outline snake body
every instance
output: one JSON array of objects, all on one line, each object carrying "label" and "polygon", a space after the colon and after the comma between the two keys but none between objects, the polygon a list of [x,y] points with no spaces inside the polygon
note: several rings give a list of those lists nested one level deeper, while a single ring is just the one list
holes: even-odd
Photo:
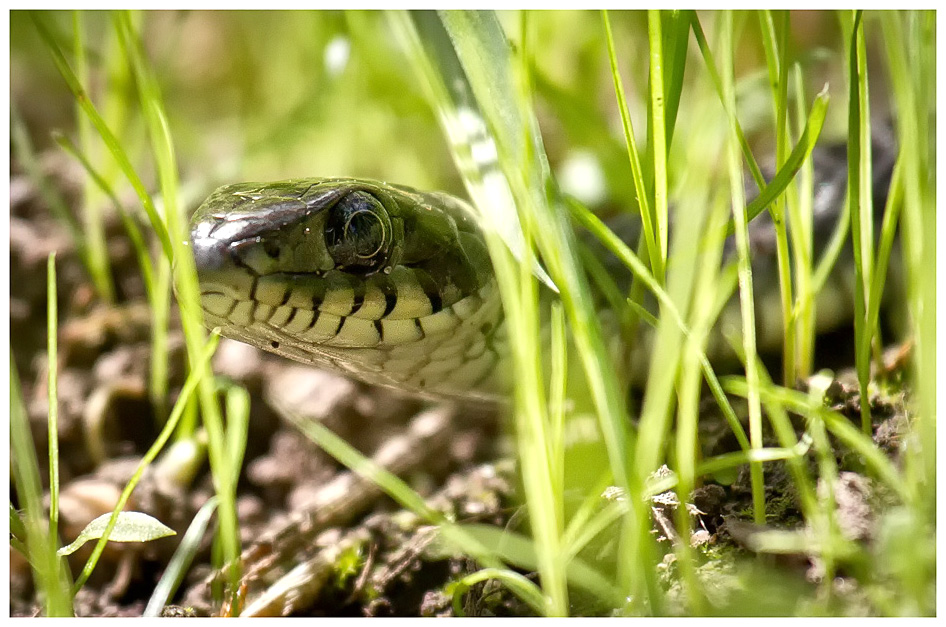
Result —
[{"label": "snake body", "polygon": [[[206,325],[220,328],[222,334],[294,360],[342,372],[369,383],[392,387],[422,396],[494,399],[508,391],[510,374],[504,367],[506,340],[502,309],[485,242],[474,209],[451,195],[361,179],[335,178],[304,178],[271,183],[244,183],[220,187],[205,201],[192,218],[191,240],[200,281]],[[773,227],[767,214],[750,224],[760,350],[778,350],[781,328]],[[816,252],[826,247],[844,205],[847,164],[844,145],[815,151],[814,244]],[[849,248],[842,255],[816,302],[818,332],[849,323],[854,311],[854,272]],[[874,146],[874,207],[883,207],[895,152],[885,143]],[[632,361],[647,365],[650,333],[642,331]],[[738,295],[723,310],[720,324],[739,324]],[[633,224],[624,237],[633,244],[636,231]]]}]

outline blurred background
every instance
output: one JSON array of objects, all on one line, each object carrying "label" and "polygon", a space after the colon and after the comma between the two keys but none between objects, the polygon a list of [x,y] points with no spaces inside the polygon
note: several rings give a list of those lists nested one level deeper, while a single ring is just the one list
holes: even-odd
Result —
[{"label": "blurred background", "polygon": [[[359,176],[462,193],[462,188],[434,116],[383,12],[255,12],[163,11],[138,14],[143,42],[160,81],[184,183],[189,183],[196,201],[216,185],[240,179],[265,180],[305,176]],[[597,12],[551,11],[533,13],[536,104],[549,156],[566,189],[578,187],[585,200],[634,200],[600,16]],[[11,99],[15,114],[21,116],[38,151],[54,147],[51,130],[74,134],[76,106],[26,12],[11,13]],[[107,12],[83,13],[91,97],[127,148],[146,163],[144,128],[130,77]],[[825,12],[793,12],[790,49],[803,66],[808,102],[827,82],[833,97],[825,135],[843,135],[846,112],[842,60],[843,40],[837,14]],[[746,14],[738,42],[739,104],[743,127],[758,141],[772,136],[772,112],[757,18]],[[646,14],[616,11],[611,16],[625,89],[637,133],[644,136],[647,77]],[[71,13],[52,13],[52,23],[63,50],[71,50],[73,29]],[[701,119],[702,98],[684,98],[679,116],[681,133]],[[704,84],[705,69],[691,40],[686,81]],[[876,69],[871,86],[879,111],[886,107],[881,67]],[[519,32],[517,12],[501,14],[513,42]],[[711,43],[713,15],[702,17]],[[686,167],[672,156],[672,170]]]}]

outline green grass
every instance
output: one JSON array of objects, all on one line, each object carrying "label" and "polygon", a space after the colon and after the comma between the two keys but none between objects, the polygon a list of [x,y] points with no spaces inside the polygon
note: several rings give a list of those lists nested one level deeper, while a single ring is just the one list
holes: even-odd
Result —
[{"label": "green grass", "polygon": [[[484,569],[455,583],[455,604],[475,582],[496,578],[539,614],[564,615],[593,606],[598,613],[638,615],[717,612],[700,572],[707,555],[684,544],[675,548],[683,606],[674,605],[656,575],[664,550],[651,537],[649,495],[675,488],[681,500],[714,473],[748,464],[752,476],[753,518],[763,524],[772,507],[763,491],[764,470],[775,460],[785,462],[828,575],[806,601],[808,609],[831,614],[831,573],[848,572],[863,586],[870,612],[889,615],[932,614],[933,561],[923,553],[935,526],[935,272],[935,153],[928,131],[936,109],[931,84],[936,22],[931,13],[841,13],[820,15],[821,40],[805,44],[795,16],[781,12],[709,13],[704,12],[588,13],[293,14],[227,14],[13,14],[35,39],[13,42],[12,57],[55,68],[47,88],[67,105],[72,125],[57,140],[85,172],[80,218],[71,217],[57,191],[44,185],[35,152],[52,144],[49,131],[14,101],[13,154],[70,231],[102,303],[113,299],[99,205],[118,211],[133,245],[153,314],[150,394],[163,429],[138,470],[152,462],[169,441],[195,444],[203,431],[216,490],[220,562],[234,563],[240,552],[234,500],[250,414],[246,392],[213,379],[192,260],[184,243],[189,199],[209,192],[216,183],[321,175],[366,176],[467,195],[482,215],[503,301],[517,379],[508,421],[514,434],[528,525],[518,532],[457,523],[430,509],[406,483],[373,466],[325,428],[298,420],[300,429],[345,464],[367,474],[400,504],[441,527],[445,540],[466,550]],[[916,413],[902,467],[896,466],[870,441],[867,403],[859,426],[824,408],[820,400],[774,383],[757,358],[755,315],[760,286],[751,284],[747,225],[764,210],[776,221],[777,287],[783,331],[782,383],[786,386],[815,370],[815,301],[850,234],[856,258],[855,358],[862,395],[873,389],[868,370],[878,353],[880,307],[898,225],[906,278],[906,310],[915,348],[911,379]],[[101,540],[75,587],[66,579],[56,547],[56,472],[50,466],[52,509],[45,521],[38,471],[16,379],[11,379],[11,469],[21,512],[10,510],[15,546],[30,555],[48,615],[69,614],[73,591],[86,580],[106,542]],[[871,550],[842,539],[830,486],[839,471],[833,452],[839,444],[856,453],[865,473],[892,496]],[[813,250],[811,150],[829,136],[846,140],[851,150],[847,211],[826,251]],[[880,235],[872,233],[868,84],[894,108],[900,151]],[[601,203],[584,202],[559,187],[561,167],[578,147],[594,157],[616,210],[641,215],[641,241],[621,242],[597,214]],[[744,325],[729,340],[745,365],[745,376],[718,378],[710,360],[715,323],[736,288]],[[742,450],[709,459],[698,453],[702,387],[707,386]],[[187,346],[189,376],[175,404],[169,391],[167,335],[175,295]],[[621,288],[581,250],[576,225],[598,238],[634,278]],[[498,171],[487,168],[469,150],[470,110],[482,118],[477,129],[495,146]],[[55,465],[55,307],[50,307],[50,460]],[[639,321],[650,325],[649,353],[611,351],[608,340],[620,332],[640,346]],[[641,407],[628,407],[626,391],[632,357],[647,374]],[[824,50],[838,76],[827,89],[807,46]],[[605,285],[615,320],[604,319],[595,308],[592,286]],[[735,235],[737,266],[719,266],[725,235]],[[762,193],[747,204],[742,183],[746,169]],[[570,438],[593,415],[593,436],[577,446]],[[350,46],[341,70],[329,60],[339,41]],[[806,432],[800,441],[789,423],[789,411],[805,418]],[[208,36],[178,39],[176,19]],[[779,447],[762,447],[762,429],[767,419]],[[618,486],[623,499],[609,502],[599,496],[607,486]],[[558,292],[554,298],[536,275],[540,266]],[[183,576],[187,548],[166,585]],[[766,183],[758,163],[773,163],[776,174]],[[673,474],[658,481],[652,474],[665,462]],[[221,57],[219,41],[243,42]],[[262,35],[271,28],[286,29],[278,42]],[[748,408],[748,430],[737,419],[739,405]],[[130,191],[140,206],[126,209]],[[192,47],[201,38],[210,52]]]}]

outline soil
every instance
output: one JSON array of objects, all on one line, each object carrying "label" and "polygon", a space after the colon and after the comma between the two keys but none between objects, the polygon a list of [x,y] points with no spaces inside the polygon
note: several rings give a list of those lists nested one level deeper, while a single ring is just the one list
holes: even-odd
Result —
[{"label": "soil", "polygon": [[[214,359],[214,371],[246,388],[252,403],[245,458],[238,486],[238,513],[245,565],[239,598],[220,597],[222,574],[215,570],[209,532],[166,615],[450,616],[457,613],[452,597],[453,583],[480,568],[472,559],[446,551],[433,529],[322,452],[279,413],[282,406],[325,425],[368,456],[388,463],[437,509],[463,522],[481,522],[525,533],[516,469],[498,412],[484,407],[431,407],[419,401],[303,367],[224,339]],[[62,541],[68,544],[91,519],[112,510],[121,490],[159,430],[158,414],[148,395],[151,318],[133,252],[117,218],[109,221],[107,241],[118,297],[114,307],[98,302],[66,231],[50,215],[27,178],[14,171],[11,178],[11,343],[41,470],[47,469],[46,263],[48,252],[57,251],[59,319],[59,417]],[[669,602],[666,613],[684,612],[674,543],[688,542],[695,554],[712,613],[793,613],[800,609],[786,604],[784,591],[751,608],[738,607],[748,577],[760,567],[778,569],[799,592],[811,596],[824,572],[816,556],[801,552],[747,562],[760,529],[751,523],[750,475],[745,471],[705,482],[685,503],[692,520],[691,538],[681,539],[673,528],[678,501],[672,491],[653,498],[654,533],[666,555],[658,572]],[[94,574],[74,601],[79,616],[140,616],[172,554],[197,511],[214,493],[205,460],[192,469],[167,454],[149,469],[127,508],[151,514],[179,534],[146,544],[110,544]],[[877,514],[887,501],[883,490],[864,474],[857,457],[833,441],[841,472],[834,487],[842,533],[854,542],[871,543]],[[880,379],[894,382],[871,396],[875,440],[894,460],[901,453],[909,403],[900,375],[910,348],[896,347]],[[766,464],[767,528],[804,529],[791,476],[783,463]],[[499,583],[479,583],[463,596],[460,610],[467,615],[530,615],[534,611]],[[11,548],[10,613],[32,617],[40,612],[27,562]],[[708,457],[737,449],[737,444],[709,398],[701,422],[703,454]],[[860,396],[850,373],[839,375],[828,388],[832,406],[859,425]],[[835,572],[833,613],[860,613],[865,608],[855,579]],[[179,323],[170,321],[170,387],[176,395],[183,384],[185,354]],[[62,160],[48,158],[46,168],[73,197],[76,188]],[[576,596],[572,610],[575,614],[600,614],[593,601]],[[69,559],[75,577],[89,553],[85,549]]]}]

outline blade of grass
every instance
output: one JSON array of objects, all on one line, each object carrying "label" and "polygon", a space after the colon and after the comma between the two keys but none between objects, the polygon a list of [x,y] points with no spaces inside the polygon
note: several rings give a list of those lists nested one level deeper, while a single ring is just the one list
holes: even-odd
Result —
[{"label": "blade of grass", "polygon": [[[740,304],[742,316],[742,332],[748,390],[750,443],[753,449],[762,448],[762,430],[761,403],[759,395],[759,376],[756,370],[756,339],[755,306],[752,280],[748,232],[749,219],[744,196],[744,186],[738,152],[739,136],[738,128],[733,126],[731,139],[727,142],[727,161],[729,173],[738,267]],[[734,47],[732,38],[733,18],[730,13],[724,13],[721,18],[722,81],[722,91],[726,110],[735,111],[734,60],[731,53]],[[753,463],[750,467],[753,502],[754,521],[762,525],[765,521],[764,485],[761,465]]]},{"label": "blade of grass", "polygon": [[47,373],[48,402],[47,425],[48,442],[50,506],[49,517],[49,532],[51,537],[58,537],[59,509],[59,447],[58,424],[58,350],[57,346],[58,326],[57,300],[56,257],[55,251],[50,253],[47,262]]},{"label": "blade of grass", "polygon": [[650,104],[648,108],[650,113],[649,127],[656,130],[651,133],[654,181],[654,201],[655,235],[661,259],[666,264],[669,237],[668,230],[667,181],[667,143],[665,107],[665,97],[663,67],[663,37],[660,11],[648,10],[648,16]]},{"label": "blade of grass", "polygon": [[[935,189],[935,153],[927,138],[933,127],[935,98],[924,82],[912,74],[917,67],[928,63],[936,44],[929,12],[917,15],[886,12],[881,14],[889,73],[893,87],[893,106],[898,113],[896,117],[902,170],[903,204],[900,217],[908,312],[914,338],[915,353],[911,373],[918,405],[915,432],[918,442],[933,442],[936,438],[936,398],[937,394],[936,331],[936,243],[937,223]],[[934,450],[921,445],[918,451],[904,459],[904,467],[919,508],[932,520],[936,516],[930,500],[922,495],[935,484],[936,467]]]},{"label": "blade of grass", "polygon": [[[789,24],[787,12],[779,12],[777,23],[770,11],[759,13],[763,28],[763,43],[770,70],[770,80],[773,98],[776,142],[776,165],[781,166],[787,157],[789,141],[787,120],[788,110],[788,98],[787,93],[789,73],[788,56],[788,38]],[[786,207],[785,195],[781,195],[768,207],[775,228],[776,252],[782,310],[783,342],[783,381],[787,386],[796,379],[795,354],[795,321],[792,308],[793,301],[787,227],[785,219]]]},{"label": "blade of grass", "polygon": [[671,10],[661,12],[663,40],[665,91],[664,99],[666,127],[666,146],[671,147],[680,102],[684,87],[684,80],[688,49],[691,18],[690,11]]},{"label": "blade of grass", "polygon": [[462,600],[463,596],[470,588],[478,583],[490,580],[499,581],[511,590],[521,599],[527,603],[535,612],[543,612],[545,608],[545,599],[533,582],[524,576],[510,570],[490,568],[486,568],[466,576],[456,583],[453,589],[453,607],[455,616],[462,617],[466,615],[463,609]]},{"label": "blade of grass", "polygon": [[[520,211],[532,214],[537,244],[554,283],[559,289],[598,418],[612,472],[618,482],[635,494],[639,492],[640,479],[628,467],[627,451],[631,437],[626,426],[624,399],[609,358],[600,325],[576,251],[575,236],[567,221],[562,203],[550,174],[537,122],[532,112],[528,94],[516,90],[516,82],[503,69],[511,66],[501,60],[508,55],[508,47],[494,14],[443,12],[440,17],[451,38],[474,95],[499,149],[500,163]],[[618,582],[625,589],[643,585],[634,597],[658,605],[660,593],[648,565],[652,557],[652,539],[644,533],[645,512],[641,511],[634,520],[628,520],[622,535],[622,545],[629,547],[632,559],[619,562]]]},{"label": "blade of grass", "polygon": [[[561,559],[561,539],[564,527],[563,486],[557,479],[565,473],[555,474],[556,463],[564,467],[565,456],[556,460],[550,456],[556,446],[551,434],[551,418],[544,389],[545,377],[542,371],[541,333],[525,333],[513,346],[522,352],[516,360],[519,377],[516,388],[517,403],[516,420],[517,442],[522,462],[523,481],[529,494],[530,523],[537,546],[538,565],[543,591],[547,598],[546,615],[567,616],[569,604],[565,565]],[[541,329],[537,284],[532,273],[535,263],[532,258],[534,221],[528,211],[521,216],[525,241],[524,256],[518,265],[520,294],[518,300],[520,312],[519,326],[513,318],[513,328]],[[528,70],[530,64],[529,13],[524,11],[520,16],[520,58],[522,70],[519,75],[520,96],[526,98],[531,92]],[[555,395],[565,397],[564,380]],[[526,143],[526,155],[531,153],[531,144]]]},{"label": "blade of grass", "polygon": [[10,361],[10,429],[11,475],[19,504],[23,512],[23,525],[25,529],[25,547],[33,572],[35,585],[40,592],[46,616],[73,616],[73,597],[69,580],[70,574],[62,559],[56,555],[58,538],[51,533],[42,503],[43,493],[35,447],[22,397],[14,359],[11,352]]},{"label": "blade of grass", "polygon": [[[599,218],[572,199],[568,199],[571,215],[594,236],[629,269],[654,296],[660,302],[662,315],[670,315],[686,337],[691,333],[675,303],[647,269],[645,265],[633,251],[601,222]],[[737,416],[726,398],[708,358],[705,353],[700,356],[701,365],[707,382],[732,431],[744,450],[749,450],[749,442]],[[716,309],[720,308],[723,303],[717,303]]]},{"label": "blade of grass", "polygon": [[[695,190],[709,190],[710,169],[693,168],[685,177],[680,189],[688,190],[678,201],[676,212],[687,217],[682,223],[692,222],[693,226],[674,234],[674,249],[672,273],[677,274],[681,265],[692,263],[693,275],[690,289],[692,293],[688,323],[693,333],[682,344],[681,366],[677,386],[677,410],[675,436],[676,449],[670,463],[678,477],[677,496],[680,503],[687,503],[697,485],[696,471],[701,455],[698,424],[701,409],[702,379],[700,358],[720,311],[716,306],[719,291],[730,292],[721,281],[720,271],[724,245],[721,239],[708,249],[699,247],[700,233],[717,229],[726,222],[729,210],[720,194],[712,203],[707,193]],[[689,612],[694,615],[705,615],[708,610],[708,599],[698,576],[693,551],[688,542],[680,542],[674,547],[683,577],[683,587]],[[690,514],[684,506],[676,509],[676,526],[681,538],[688,538],[692,530]],[[690,261],[687,257],[687,251],[697,251]],[[702,144],[697,135],[694,145]],[[652,365],[651,378],[656,374]]]},{"label": "blade of grass", "polygon": [[171,600],[175,592],[186,575],[187,571],[199,548],[217,506],[218,501],[216,497],[211,497],[200,509],[195,515],[163,573],[154,590],[142,615],[146,617],[159,617],[164,608]]},{"label": "blade of grass", "polygon": [[[769,206],[788,186],[804,163],[808,159],[818,140],[824,124],[829,98],[827,86],[816,97],[809,114],[805,128],[792,151],[774,177],[746,207],[747,221],[751,221]],[[731,221],[727,227],[727,233],[731,235],[734,231],[734,222]]]},{"label": "blade of grass", "polygon": [[[793,308],[793,317],[796,322],[796,344],[795,348],[797,373],[798,377],[804,379],[811,375],[816,331],[816,316],[813,285],[813,212],[814,182],[813,164],[811,159],[806,159],[799,172],[799,194],[789,196],[788,211],[791,228],[792,248],[795,272],[796,299]],[[795,63],[792,74],[795,93],[797,134],[802,134],[804,127],[806,101],[804,85],[801,67]]]},{"label": "blade of grass", "polygon": [[707,70],[721,102],[729,117],[731,123],[737,135],[740,147],[754,181],[761,191],[765,186],[765,181],[761,171],[752,153],[736,115],[733,102],[729,102],[724,96],[723,84],[712,53],[701,25],[698,14],[694,11],[690,13],[692,29]]},{"label": "blade of grass", "polygon": [[[92,279],[101,298],[108,303],[113,302],[115,297],[105,234],[105,225],[101,207],[93,192],[95,188],[87,181],[84,187],[83,197],[85,201],[83,215],[84,234],[87,247],[89,270],[92,275]],[[85,48],[85,31],[82,11],[72,11],[73,33],[73,55],[77,79],[80,85],[89,85],[88,67]],[[75,115],[81,145],[88,151],[90,147],[91,131],[88,118],[82,115],[78,101],[75,102]]]},{"label": "blade of grass", "polygon": [[617,57],[607,10],[602,10],[602,16],[608,47],[608,53],[614,87],[623,127],[627,153],[630,162],[632,178],[636,192],[642,223],[642,232],[651,268],[655,277],[662,283],[664,275],[665,257],[661,256],[656,233],[656,217],[649,201],[649,195],[644,181],[638,149],[618,67]]},{"label": "blade of grass", "polygon": [[[866,329],[877,329],[881,305],[883,300],[887,272],[899,222],[903,196],[903,182],[902,178],[903,164],[902,155],[897,161],[892,172],[890,186],[882,220],[880,242],[873,272],[874,279],[871,284],[868,299]],[[896,281],[896,276],[891,279]]]},{"label": "blade of grass", "polygon": [[870,342],[873,329],[866,327],[867,296],[871,279],[872,251],[872,220],[869,164],[870,154],[870,124],[867,109],[867,83],[865,46],[861,11],[855,11],[849,53],[848,167],[848,183],[847,194],[850,212],[856,278],[855,287],[855,362],[861,396],[861,429],[866,434],[871,433],[872,427],[868,388],[870,375]]}]

